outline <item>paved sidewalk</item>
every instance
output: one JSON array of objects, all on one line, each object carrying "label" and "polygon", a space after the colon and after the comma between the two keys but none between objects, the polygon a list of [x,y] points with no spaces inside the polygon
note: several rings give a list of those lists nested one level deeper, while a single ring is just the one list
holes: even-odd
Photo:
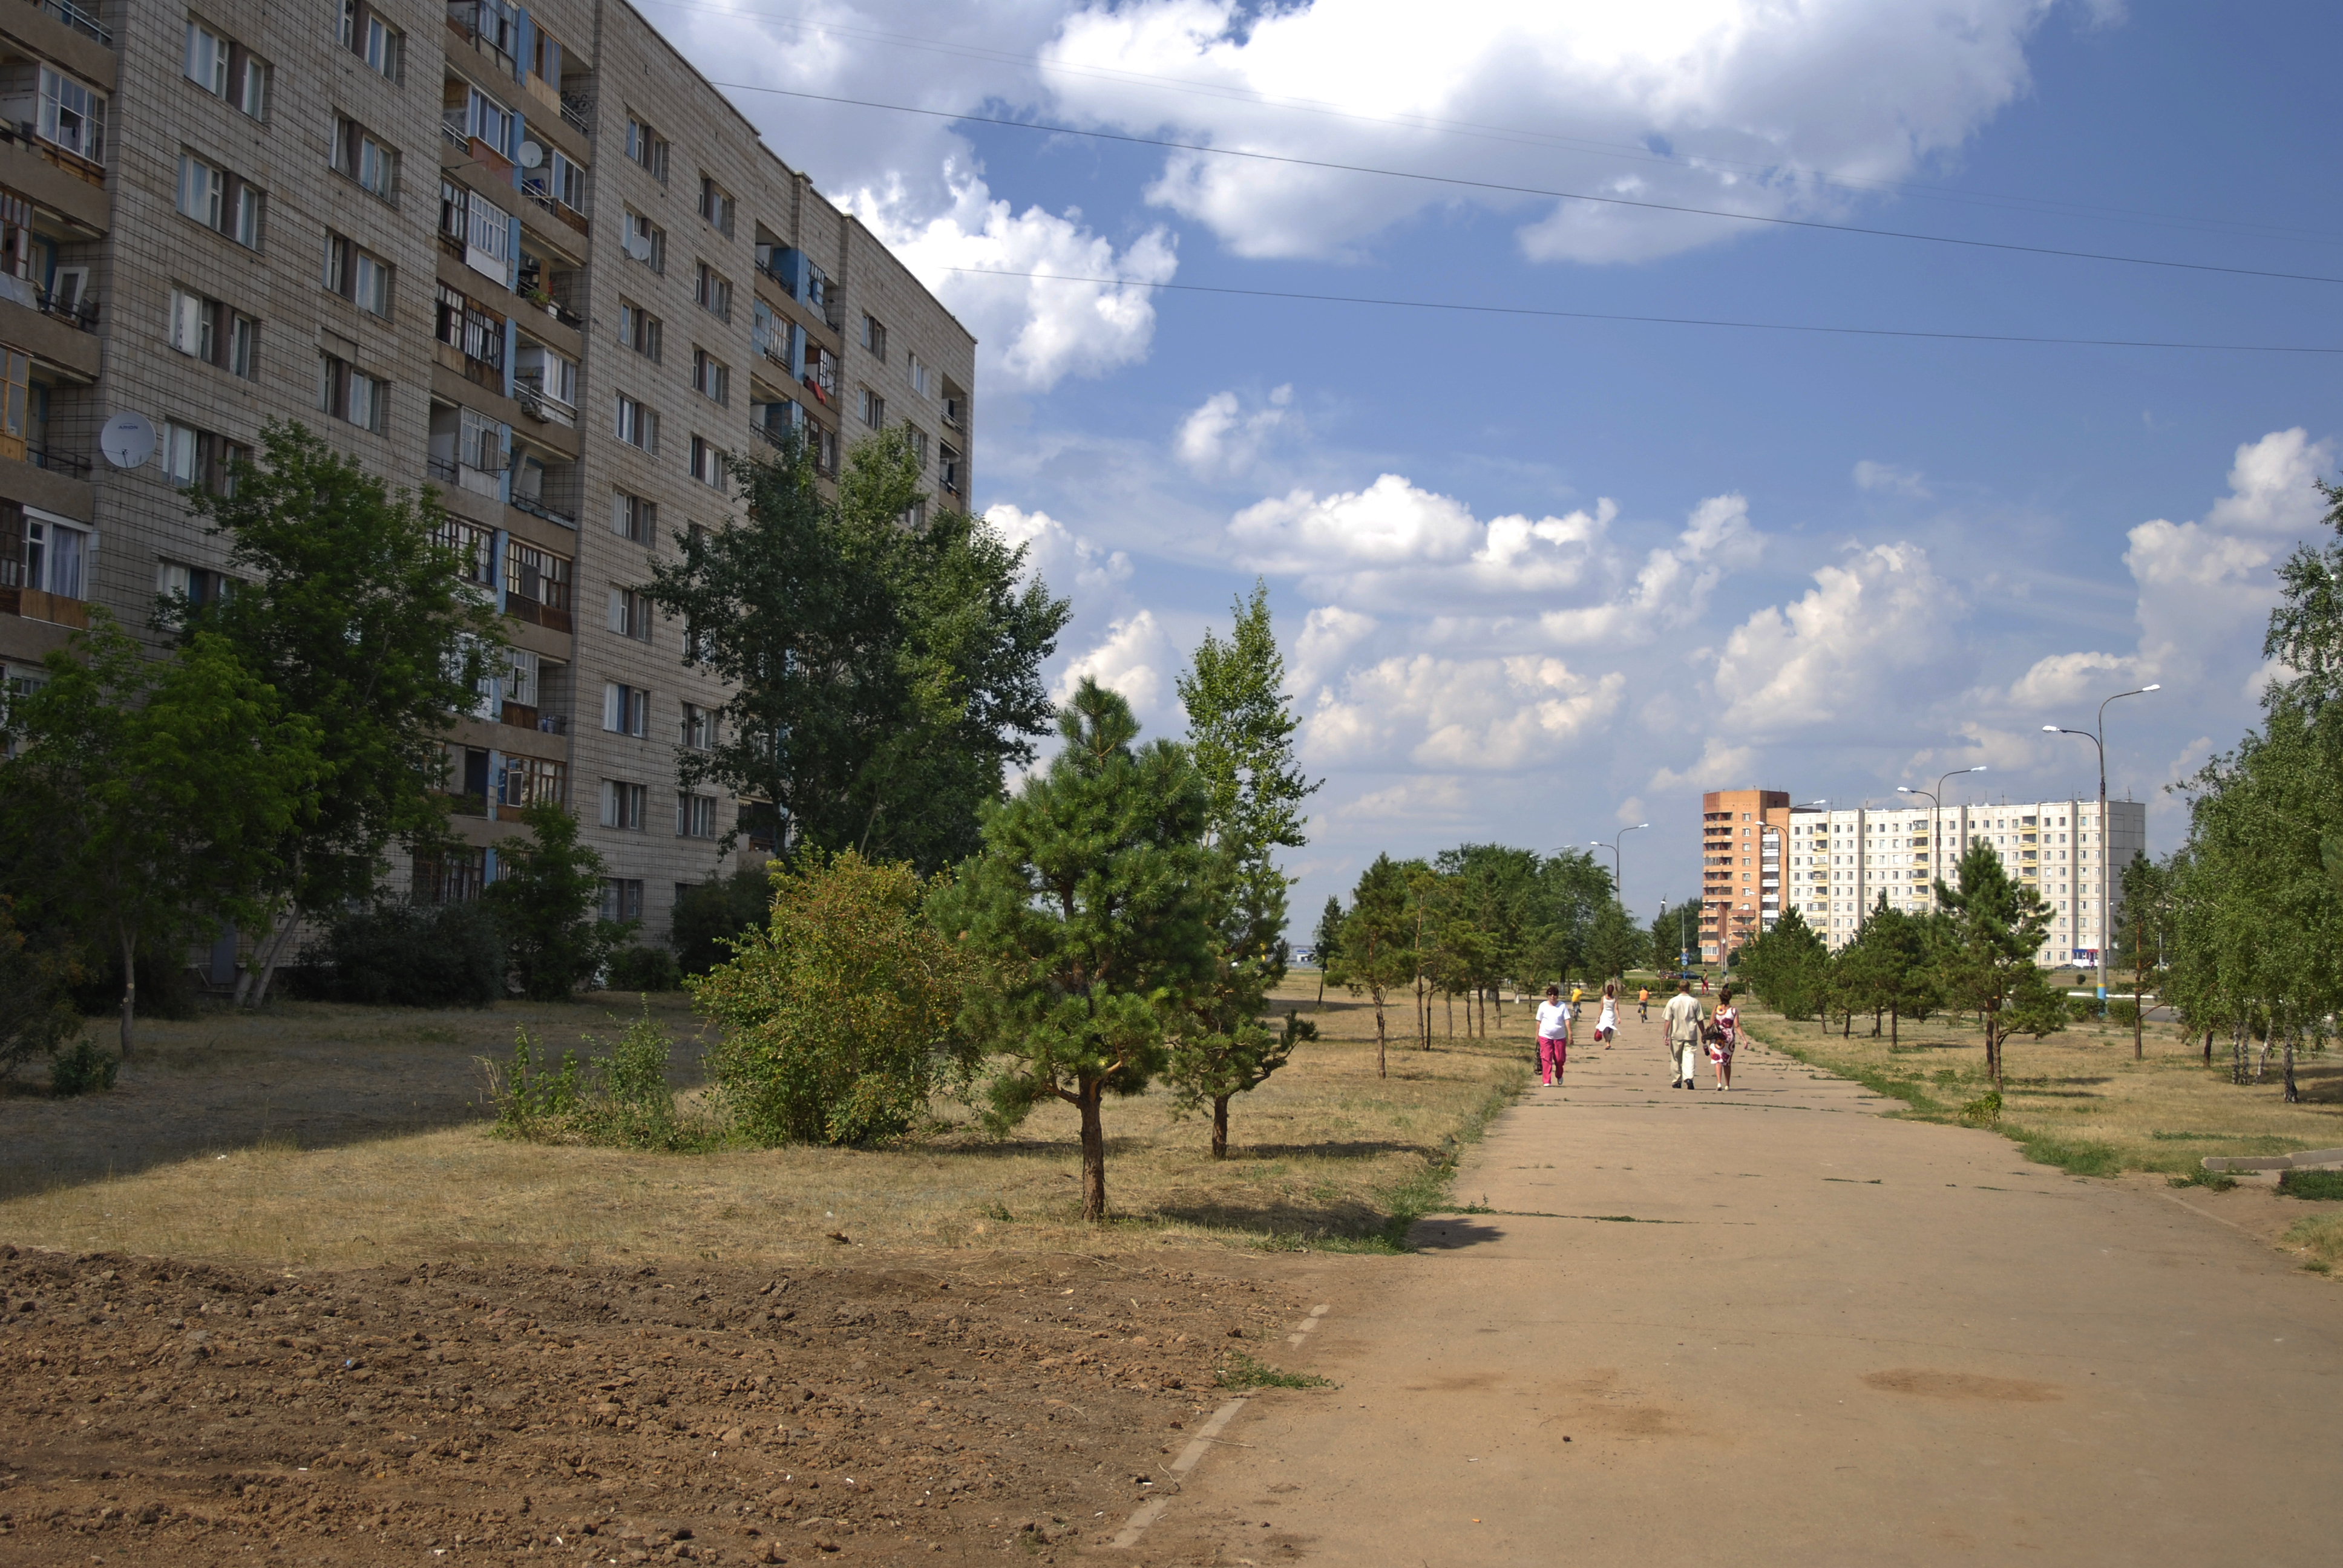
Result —
[{"label": "paved sidewalk", "polygon": [[1881,1119],[1875,1096],[1757,1047],[1743,1050],[1734,1092],[1668,1091],[1655,1010],[1608,1051],[1576,1051],[1563,1089],[1536,1089],[1498,1121],[1460,1173],[1456,1197],[1495,1211],[1427,1218],[1419,1256],[1366,1266],[1328,1260],[1318,1330],[1264,1358],[1335,1378],[1340,1390],[1254,1398],[1130,1560],[1367,1564],[2169,1563],[2228,1568],[2337,1561],[2336,1485],[2343,1468],[2343,1290],[2156,1192],[2079,1181],[2026,1162],[1998,1135]]}]

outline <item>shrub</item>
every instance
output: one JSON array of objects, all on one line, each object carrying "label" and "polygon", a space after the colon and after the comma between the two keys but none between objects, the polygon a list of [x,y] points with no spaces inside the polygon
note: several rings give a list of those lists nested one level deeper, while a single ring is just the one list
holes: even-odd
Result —
[{"label": "shrub", "polygon": [[769,926],[749,933],[734,960],[686,983],[699,1009],[725,1026],[725,1040],[710,1060],[725,1105],[741,1131],[766,1146],[786,1142],[863,1143],[901,1135],[926,1118],[930,1095],[945,1077],[972,1072],[975,1063],[954,1028],[972,969],[959,948],[929,925],[922,905],[939,880],[924,884],[907,864],[873,864],[850,850],[827,860],[809,855],[794,869],[774,869]]},{"label": "shrub", "polygon": [[65,958],[37,950],[15,926],[12,900],[0,896],[0,1079],[5,1079],[28,1059],[54,1053],[63,1040],[79,1026],[75,1010],[67,997],[67,989],[76,971]]},{"label": "shrub", "polygon": [[2280,1173],[2277,1185],[2279,1193],[2299,1199],[2326,1201],[2343,1200],[2343,1171],[2314,1170],[2288,1170]]},{"label": "shrub", "polygon": [[2074,1021],[2080,1022],[2087,1021],[2097,1016],[2098,1003],[2096,998],[2071,997],[2066,998],[2066,1005],[2068,1015]]},{"label": "shrub", "polygon": [[56,1053],[51,1062],[51,1092],[58,1097],[70,1097],[94,1091],[106,1091],[114,1089],[120,1064],[119,1056],[101,1050],[90,1037],[83,1036],[70,1047]]},{"label": "shrub", "polygon": [[605,990],[641,993],[674,991],[681,987],[681,973],[674,954],[664,948],[636,946],[619,950],[611,957],[605,979]]},{"label": "shrub", "polygon": [[[498,1135],[522,1141],[670,1151],[691,1151],[710,1147],[720,1141],[718,1131],[703,1120],[679,1115],[667,1076],[673,1041],[645,1010],[617,1041],[608,1056],[591,1056],[582,1064],[574,1050],[565,1051],[558,1063],[549,1063],[525,1028],[518,1032],[514,1055],[507,1064],[482,1059]],[[588,1036],[580,1039],[589,1048],[600,1043]]]},{"label": "shrub", "polygon": [[542,801],[523,809],[521,819],[531,829],[528,838],[503,840],[498,849],[499,875],[482,894],[505,935],[512,974],[523,995],[533,1000],[563,1000],[606,967],[614,948],[632,935],[637,922],[602,920],[597,915],[604,864],[598,853],[579,840],[578,820],[561,805]]},{"label": "shrub", "polygon": [[670,919],[670,940],[684,975],[703,975],[734,958],[729,941],[763,925],[773,896],[765,861],[738,866],[729,875],[690,887],[678,896]]},{"label": "shrub", "polygon": [[377,1005],[424,1007],[486,1006],[505,995],[505,946],[496,920],[475,901],[418,907],[399,901],[347,914],[329,928],[323,940],[303,950],[297,990],[320,1000]]},{"label": "shrub", "polygon": [[1997,1126],[2003,1111],[2003,1097],[1997,1089],[1965,1104],[1959,1113],[1961,1120],[1972,1125],[1986,1127]]}]

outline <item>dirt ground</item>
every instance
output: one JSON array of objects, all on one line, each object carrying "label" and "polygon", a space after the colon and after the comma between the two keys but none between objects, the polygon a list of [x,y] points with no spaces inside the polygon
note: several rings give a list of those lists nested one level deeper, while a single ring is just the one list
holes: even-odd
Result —
[{"label": "dirt ground", "polygon": [[642,1265],[632,1270],[456,1261],[410,1269],[312,1271],[0,1249],[1,1563],[153,1563],[467,1562],[912,1563],[1013,1550],[1048,1563],[1094,1542],[1171,1477],[1165,1457],[1221,1399],[1214,1375],[1232,1354],[1274,1345],[1309,1303],[1274,1278],[1278,1260],[1219,1255],[1220,1268],[1169,1268],[1090,1258],[948,1257],[780,1271]]}]

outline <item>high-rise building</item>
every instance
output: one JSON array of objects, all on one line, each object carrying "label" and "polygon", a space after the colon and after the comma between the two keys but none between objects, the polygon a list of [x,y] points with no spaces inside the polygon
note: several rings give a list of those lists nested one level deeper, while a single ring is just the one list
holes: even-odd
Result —
[{"label": "high-rise building", "polygon": [[[740,515],[719,457],[801,435],[833,483],[844,445],[883,426],[909,425],[935,508],[962,508],[970,492],[974,339],[882,246],[760,141],[757,129],[623,0],[197,0],[193,4],[0,0],[0,76],[13,106],[0,122],[0,678],[22,685],[98,604],[131,628],[146,628],[159,590],[200,599],[228,588],[224,546],[188,518],[181,489],[217,484],[268,419],[300,420],[396,483],[437,485],[470,577],[504,614],[515,655],[447,739],[464,852],[413,872],[420,896],[467,897],[489,878],[516,809],[539,799],[568,803],[610,869],[604,909],[661,933],[677,890],[714,875],[737,802],[676,784],[678,750],[709,745],[726,689],[685,659],[681,628],[653,615],[633,589],[689,532]],[[99,456],[99,430],[118,413],[145,415],[157,437],[151,459],[123,468]]]},{"label": "high-rise building", "polygon": [[1703,880],[1700,948],[1703,962],[1718,961],[1769,924],[1778,910],[1781,887],[1781,832],[1787,821],[1791,800],[1787,792],[1753,789],[1708,792],[1703,799]]}]

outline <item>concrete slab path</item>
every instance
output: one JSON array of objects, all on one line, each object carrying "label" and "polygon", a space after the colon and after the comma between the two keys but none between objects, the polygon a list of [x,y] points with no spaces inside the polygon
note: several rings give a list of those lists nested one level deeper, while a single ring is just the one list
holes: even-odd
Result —
[{"label": "concrete slab path", "polygon": [[1134,1561],[1375,1564],[1973,1563],[2309,1565],[2338,1561],[2336,1485],[2343,1465],[2343,1293],[2262,1245],[2151,1191],[2072,1179],[2026,1162],[1998,1135],[1883,1119],[1878,1098],[1762,1048],[1744,1048],[1732,1092],[1668,1090],[1656,1010],[1608,1050],[1577,1050],[1563,1089],[1538,1089],[1502,1117],[1463,1167],[1455,1195],[1493,1211],[1426,1218],[1419,1256],[1323,1271],[1324,1314],[1263,1359],[1332,1377],[1339,1390],[1267,1393],[1250,1402],[1149,1533],[1121,1554]]}]

